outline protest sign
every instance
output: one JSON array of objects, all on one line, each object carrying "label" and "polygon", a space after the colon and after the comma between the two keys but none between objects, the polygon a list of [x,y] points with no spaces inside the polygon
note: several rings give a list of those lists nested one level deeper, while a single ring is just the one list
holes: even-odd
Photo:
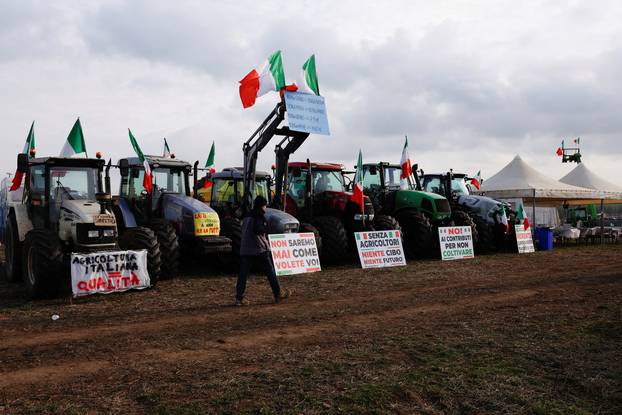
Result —
[{"label": "protest sign", "polygon": [[451,227],[439,227],[438,232],[439,236],[441,256],[442,260],[451,260],[473,258],[474,256],[474,252],[471,227],[467,226],[455,226]]},{"label": "protest sign", "polygon": [[289,128],[294,131],[305,132],[324,135],[330,135],[324,97],[311,94],[289,91],[284,92]]},{"label": "protest sign", "polygon": [[198,212],[194,214],[194,227],[196,236],[218,236],[220,233],[220,223],[218,215],[216,212]]},{"label": "protest sign", "polygon": [[270,244],[272,258],[274,263],[275,271],[278,276],[314,272],[321,270],[318,250],[316,244],[314,233],[288,233],[286,234],[272,234],[268,235]]},{"label": "protest sign", "polygon": [[405,266],[406,262],[402,245],[401,234],[400,230],[393,230],[389,231],[355,232],[355,238],[360,261],[362,268],[377,268],[397,266]]},{"label": "protest sign", "polygon": [[525,231],[523,223],[519,225],[515,225],[515,229],[517,245],[519,253],[531,253],[535,252],[531,231],[529,228]]}]

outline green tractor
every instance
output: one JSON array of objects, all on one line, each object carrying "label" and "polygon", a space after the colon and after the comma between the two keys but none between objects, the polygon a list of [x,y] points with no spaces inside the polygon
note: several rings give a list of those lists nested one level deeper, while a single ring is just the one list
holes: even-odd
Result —
[{"label": "green tractor", "polygon": [[416,190],[418,179],[416,174],[406,181],[406,189],[402,188],[401,177],[401,166],[385,162],[363,165],[363,181],[364,193],[371,199],[376,215],[374,221],[374,227],[379,230],[394,229],[397,222],[402,230],[406,255],[410,258],[422,258],[437,255],[439,240],[436,232],[438,227],[451,225],[451,215],[450,204],[445,197],[432,193]]}]

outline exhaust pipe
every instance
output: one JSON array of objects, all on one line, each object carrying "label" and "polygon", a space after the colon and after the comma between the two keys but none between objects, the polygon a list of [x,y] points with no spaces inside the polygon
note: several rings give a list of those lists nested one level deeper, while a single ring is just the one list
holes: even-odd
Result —
[{"label": "exhaust pipe", "polygon": [[193,169],[193,198],[198,199],[199,199],[197,190],[198,186],[198,165],[199,161],[198,160],[194,162]]}]

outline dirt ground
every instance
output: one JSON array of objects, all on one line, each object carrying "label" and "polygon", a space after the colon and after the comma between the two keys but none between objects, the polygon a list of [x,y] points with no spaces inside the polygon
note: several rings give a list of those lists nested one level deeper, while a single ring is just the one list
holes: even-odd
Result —
[{"label": "dirt ground", "polygon": [[0,413],[120,413],[184,414],[205,413],[387,413],[464,414],[497,413],[622,414],[622,245],[611,246],[571,247],[528,255],[504,254],[457,262],[419,261],[402,268],[362,271],[353,265],[328,269],[320,273],[284,278],[283,283],[294,291],[291,299],[274,306],[265,278],[252,278],[248,291],[251,307],[232,307],[234,278],[213,273],[205,277],[197,266],[189,271],[190,276],[160,283],[156,289],[76,300],[26,301],[18,286],[0,283]]}]

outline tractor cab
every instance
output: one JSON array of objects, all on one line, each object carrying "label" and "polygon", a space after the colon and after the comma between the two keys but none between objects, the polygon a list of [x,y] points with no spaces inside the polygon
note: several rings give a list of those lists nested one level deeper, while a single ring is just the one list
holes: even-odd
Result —
[{"label": "tractor cab", "polygon": [[417,190],[412,177],[401,179],[402,169],[400,165],[383,162],[363,165],[363,183],[364,193],[370,197],[374,205],[374,209],[379,212],[382,210],[388,214],[395,214],[405,209],[414,209],[426,215],[432,223],[446,222],[451,217],[451,210],[448,200],[438,194],[427,191]]},{"label": "tractor cab", "polygon": [[111,213],[111,200],[109,189],[104,190],[102,176],[104,161],[100,159],[47,157],[28,159],[25,154],[17,160],[26,176],[22,203],[33,228],[44,228],[58,234],[61,241],[76,250],[88,250],[115,246],[117,233],[115,218]]},{"label": "tractor cab", "polygon": [[[211,179],[212,184],[210,202],[213,208],[234,211],[241,208],[244,190],[244,177],[242,168],[226,168],[221,172],[212,174]],[[270,190],[272,180],[271,176],[267,172],[257,171],[255,177],[255,181],[252,198],[263,196],[269,203],[271,200],[271,194]]]},{"label": "tractor cab", "polygon": [[465,174],[451,172],[451,178],[446,174],[425,174],[423,178],[423,187],[425,191],[446,196],[451,195],[451,198],[454,199],[460,196],[470,194],[469,188],[467,187],[466,176]]},{"label": "tractor cab", "polygon": [[374,211],[370,199],[365,197],[364,213],[360,212],[360,208],[351,201],[352,193],[348,191],[344,178],[344,166],[336,163],[322,163],[290,162],[288,166],[287,190],[285,208],[287,212],[297,217],[308,217],[307,220],[318,215],[329,215],[338,217],[347,221],[364,222],[373,220]]}]

